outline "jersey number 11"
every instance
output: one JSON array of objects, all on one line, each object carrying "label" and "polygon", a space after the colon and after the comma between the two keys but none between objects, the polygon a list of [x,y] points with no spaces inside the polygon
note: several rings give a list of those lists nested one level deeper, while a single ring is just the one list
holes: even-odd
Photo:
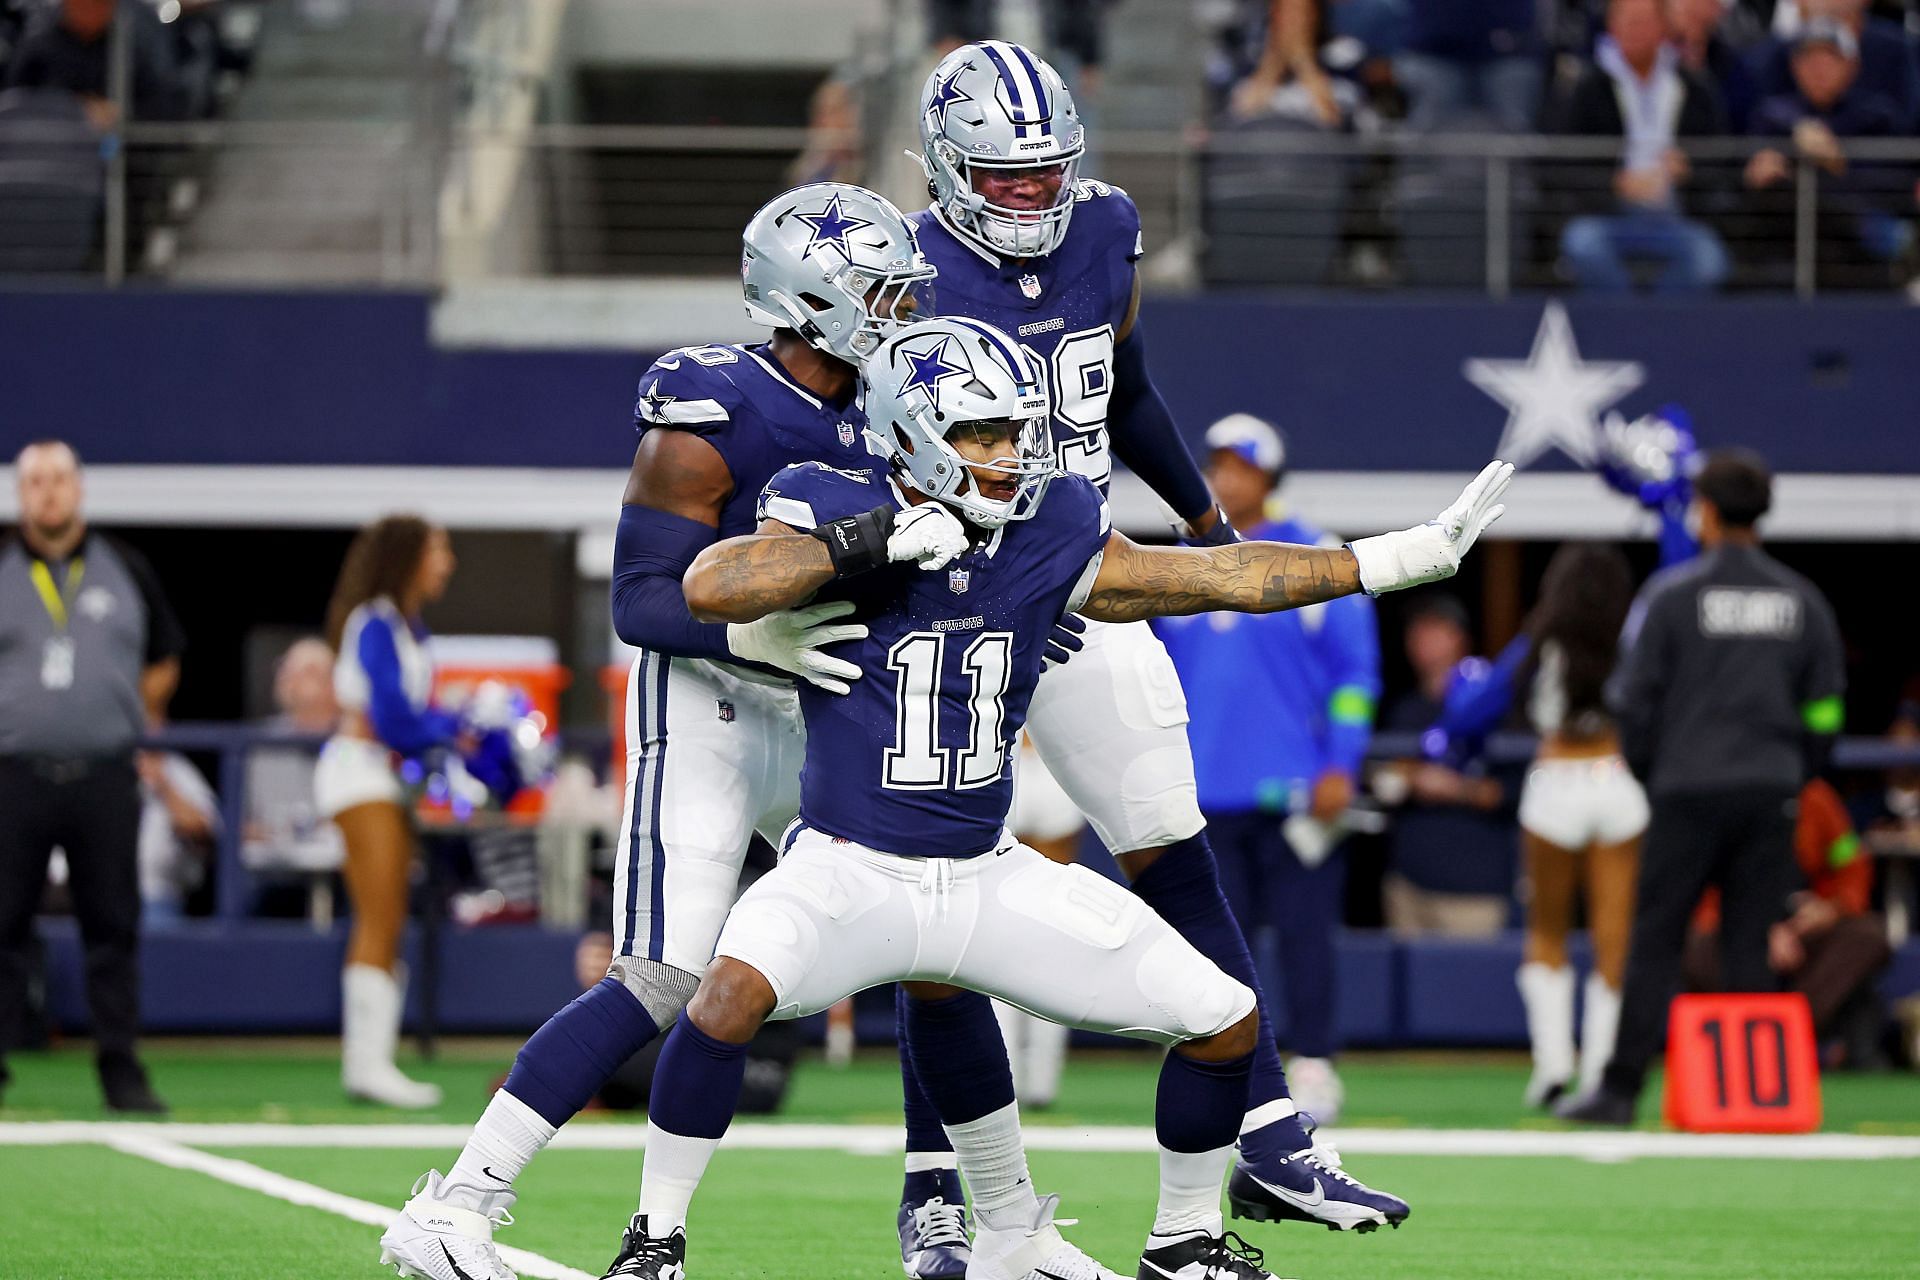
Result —
[{"label": "jersey number 11", "polygon": [[896,675],[896,743],[884,753],[882,786],[898,790],[969,790],[994,784],[1004,773],[1007,745],[1003,738],[1004,700],[1009,686],[1014,636],[1007,632],[983,632],[972,639],[960,656],[961,668],[968,678],[969,727],[965,747],[954,749],[940,746],[940,700],[946,666],[948,633],[910,632],[888,651],[888,666]]}]

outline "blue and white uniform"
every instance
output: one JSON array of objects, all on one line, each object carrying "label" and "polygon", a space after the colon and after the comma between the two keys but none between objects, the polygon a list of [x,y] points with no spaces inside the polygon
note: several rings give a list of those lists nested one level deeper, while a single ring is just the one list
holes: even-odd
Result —
[{"label": "blue and white uniform", "polygon": [[[783,841],[783,862],[741,897],[716,951],[754,966],[776,990],[776,1017],[811,1013],[863,988],[906,978],[950,982],[990,994],[1056,1021],[1169,1042],[1216,1033],[1247,1014],[1254,994],[1204,958],[1135,896],[1085,868],[1059,866],[1014,839],[1005,826],[1012,790],[1011,757],[1039,677],[1044,642],[1055,621],[1080,604],[1091,587],[1110,528],[1104,498],[1082,477],[1057,480],[1033,519],[1007,524],[941,571],[899,564],[828,584],[821,597],[850,599],[870,635],[835,649],[869,673],[844,697],[803,688],[799,696],[808,731],[799,820]],[[811,464],[785,469],[766,490],[766,517],[803,530],[905,499],[887,477]]]},{"label": "blue and white uniform", "polygon": [[[1116,347],[1132,298],[1134,264],[1143,252],[1138,212],[1123,190],[1087,179],[1076,184],[1076,204],[1063,243],[1050,255],[1019,261],[1000,258],[954,232],[937,208],[911,215],[923,252],[939,269],[939,309],[993,324],[1031,349],[1047,375],[1052,402],[1052,425],[1064,471],[1083,476],[1105,493],[1116,454],[1159,492],[1198,513],[1212,507],[1204,483],[1176,434],[1157,440],[1128,435],[1125,442],[1108,430],[1139,399],[1165,411],[1145,380],[1143,338],[1137,329]],[[1049,669],[1033,698],[1027,727],[1043,762],[1115,854],[1166,845],[1192,836],[1204,826],[1186,734],[1187,706],[1172,661],[1148,625],[1088,622],[1084,649],[1064,665]]]},{"label": "blue and white uniform", "polygon": [[[755,830],[775,842],[797,812],[804,735],[792,680],[783,673],[731,661],[724,644],[725,627],[694,624],[686,613],[678,565],[665,565],[654,585],[669,598],[651,611],[678,610],[686,635],[665,635],[636,655],[628,682],[626,709],[628,768],[613,905],[616,954],[643,957],[695,974],[703,972],[735,894],[742,860]],[[642,376],[635,413],[637,431],[677,430],[697,435],[717,450],[734,480],[713,540],[753,532],[760,490],[780,469],[798,461],[830,459],[841,465],[867,466],[872,460],[860,436],[866,421],[857,404],[831,405],[787,376],[765,346],[707,346],[670,351]]]},{"label": "blue and white uniform", "polygon": [[433,748],[450,744],[459,734],[458,718],[431,705],[433,668],[424,627],[404,616],[391,599],[380,597],[358,606],[347,618],[334,671],[335,695],[342,709],[363,714],[379,741],[337,734],[324,745],[315,770],[315,804],[321,815],[329,818],[361,803],[378,802],[400,803],[404,793],[395,766],[396,757],[416,757]]}]

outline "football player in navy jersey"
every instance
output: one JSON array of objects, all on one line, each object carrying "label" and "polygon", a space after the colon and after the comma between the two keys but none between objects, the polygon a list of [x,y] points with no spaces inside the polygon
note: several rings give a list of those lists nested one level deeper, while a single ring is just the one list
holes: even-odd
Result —
[{"label": "football player in navy jersey", "polygon": [[1116,623],[1217,609],[1262,613],[1446,578],[1492,520],[1513,468],[1493,462],[1437,520],[1335,549],[1256,541],[1209,548],[1143,548],[1111,530],[1105,499],[1087,477],[1056,473],[1040,362],[990,325],[948,317],[914,324],[887,339],[863,365],[869,440],[888,467],[865,471],[807,463],[785,468],[763,491],[758,531],[706,547],[686,572],[684,594],[695,618],[737,626],[821,600],[850,605],[861,635],[833,647],[869,674],[843,696],[806,686],[799,696],[807,731],[799,819],[782,840],[782,862],[741,897],[720,935],[713,962],[664,1046],[653,1093],[641,1201],[608,1277],[684,1280],[690,1200],[738,1104],[747,1044],[766,1018],[805,1016],[869,986],[901,981],[918,1024],[908,1042],[921,1086],[953,1123],[977,1226],[967,1275],[975,1280],[1109,1280],[1115,1276],[1059,1236],[1052,1197],[1036,1197],[1020,1150],[1012,1080],[1005,1053],[951,1013],[966,991],[989,994],[1057,1021],[1171,1044],[1157,1089],[1160,1201],[1137,1275],[1168,1280],[1271,1280],[1257,1252],[1224,1229],[1218,1196],[1244,1115],[1258,1026],[1254,992],[1205,956],[1141,900],[1086,869],[1052,863],[1008,834],[1012,750],[1038,687],[1047,634],[1068,612]]},{"label": "football player in navy jersey", "polygon": [[[1148,375],[1145,341],[1138,319],[1141,236],[1138,212],[1123,190],[1077,175],[1085,136],[1070,93],[1055,70],[1020,45],[990,40],[957,48],[937,65],[922,91],[920,129],[932,207],[913,215],[923,252],[939,269],[940,313],[984,320],[1015,338],[1044,369],[1060,466],[1106,489],[1115,456],[1171,506],[1195,545],[1223,545],[1237,540]],[[1224,898],[1198,804],[1184,696],[1169,655],[1149,627],[1093,621],[1073,661],[1050,669],[1034,696],[1027,729],[1045,765],[1083,813],[1139,895],[1209,958],[1258,991],[1246,942]],[[1405,1220],[1408,1204],[1348,1176],[1291,1099],[1263,999],[1259,1046],[1229,1199],[1235,1217],[1304,1221],[1363,1231]],[[899,1217],[906,1271],[925,1280],[937,1273],[915,1267],[918,1241],[907,1227],[921,1204],[945,1194],[925,1172],[955,1162],[933,1110],[913,1084],[910,1058],[902,1066],[907,1082],[907,1175]]]},{"label": "football player in navy jersey", "polygon": [[902,213],[876,194],[845,184],[814,184],[783,194],[756,214],[743,235],[743,288],[750,317],[775,329],[764,345],[685,347],[662,356],[642,377],[634,416],[640,437],[620,515],[612,603],[616,632],[640,650],[627,683],[627,795],[615,884],[615,957],[609,976],[550,1019],[524,1046],[449,1174],[427,1173],[381,1239],[382,1260],[432,1280],[513,1280],[491,1239],[515,1197],[513,1179],[628,1058],[670,1025],[693,992],[735,895],[742,860],[755,829],[774,839],[796,812],[803,736],[791,677],[843,693],[859,669],[818,651],[822,644],[860,637],[863,627],[841,621],[849,604],[825,604],[732,626],[697,622],[688,612],[679,580],[697,553],[717,539],[753,531],[759,490],[783,466],[813,458],[868,465],[854,365],[913,313],[926,311],[933,276]]}]

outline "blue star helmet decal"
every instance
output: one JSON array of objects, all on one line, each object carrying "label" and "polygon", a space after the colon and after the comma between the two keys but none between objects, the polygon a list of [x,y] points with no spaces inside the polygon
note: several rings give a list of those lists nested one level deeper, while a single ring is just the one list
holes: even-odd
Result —
[{"label": "blue star helmet decal", "polygon": [[812,236],[802,253],[802,258],[810,258],[818,247],[829,246],[838,251],[844,260],[851,263],[852,253],[846,239],[850,234],[875,225],[870,221],[850,216],[843,211],[839,195],[835,194],[818,214],[796,214],[797,218],[811,228]]},{"label": "blue star helmet decal", "polygon": [[937,82],[934,94],[927,107],[927,114],[933,118],[934,129],[945,131],[948,110],[959,103],[977,101],[956,84],[960,76],[972,68],[972,63],[966,63],[954,68],[950,74]]},{"label": "blue star helmet decal", "polygon": [[942,335],[937,345],[919,352],[901,351],[910,368],[911,375],[901,388],[902,395],[916,388],[924,390],[930,399],[937,403],[939,382],[944,378],[971,372],[965,365],[951,363],[946,357],[951,338]]}]

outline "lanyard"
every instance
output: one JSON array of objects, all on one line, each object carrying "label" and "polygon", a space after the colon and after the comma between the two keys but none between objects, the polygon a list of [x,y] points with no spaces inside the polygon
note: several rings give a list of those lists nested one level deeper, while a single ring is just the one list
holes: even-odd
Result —
[{"label": "lanyard", "polygon": [[65,632],[70,626],[69,604],[78,593],[84,574],[84,561],[76,556],[66,572],[65,591],[56,590],[50,570],[45,561],[35,559],[31,566],[31,576],[44,607],[58,630]]}]

